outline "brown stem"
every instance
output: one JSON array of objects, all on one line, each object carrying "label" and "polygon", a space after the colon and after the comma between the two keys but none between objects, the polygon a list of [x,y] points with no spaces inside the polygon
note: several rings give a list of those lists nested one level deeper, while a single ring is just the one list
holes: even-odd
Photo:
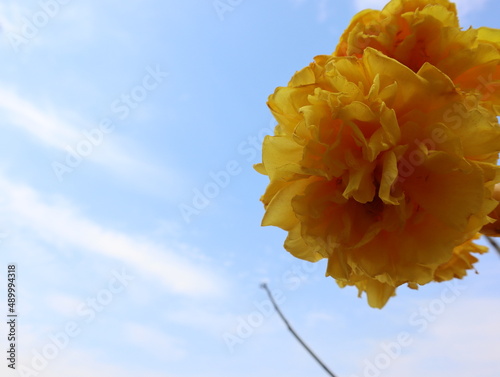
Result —
[{"label": "brown stem", "polygon": [[486,236],[486,238],[489,242],[493,248],[495,248],[498,253],[500,254],[500,247],[496,241],[492,238],[488,236]]},{"label": "brown stem", "polygon": [[291,326],[280,310],[275,301],[266,283],[262,283],[261,286],[267,293],[276,311],[286,325],[288,329],[292,334],[299,342],[309,353],[321,366],[331,377],[336,377],[328,368],[314,353],[304,342],[298,335]]}]

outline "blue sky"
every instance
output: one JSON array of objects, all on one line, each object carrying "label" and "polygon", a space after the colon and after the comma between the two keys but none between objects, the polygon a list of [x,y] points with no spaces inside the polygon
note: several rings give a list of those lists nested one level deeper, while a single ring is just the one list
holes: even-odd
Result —
[{"label": "blue sky", "polygon": [[[8,263],[18,264],[19,366],[24,366],[24,376],[76,377],[93,376],[212,377],[219,376],[259,377],[321,375],[325,373],[293,339],[272,309],[259,284],[265,280],[276,293],[285,314],[304,339],[339,377],[444,375],[496,377],[500,366],[498,351],[500,332],[499,256],[492,252],[481,257],[476,271],[459,283],[427,285],[417,292],[402,288],[383,310],[373,310],[351,289],[339,289],[331,278],[324,278],[325,262],[311,264],[294,259],[281,247],[286,234],[279,229],[259,227],[263,211],[259,198],[268,182],[251,168],[260,158],[260,140],[275,126],[265,102],[276,86],[285,85],[295,71],[308,64],[315,55],[331,53],[353,14],[364,7],[380,8],[386,1],[308,0],[249,1],[223,0],[216,9],[213,1],[108,0],[101,2],[29,0],[0,3],[0,126],[3,134],[0,151],[0,278],[5,280]],[[498,26],[499,4],[493,0],[458,3],[463,27]],[[5,349],[7,328],[3,324],[0,340]],[[3,374],[8,372],[5,359],[0,365]],[[4,303],[6,281],[0,283]]]}]

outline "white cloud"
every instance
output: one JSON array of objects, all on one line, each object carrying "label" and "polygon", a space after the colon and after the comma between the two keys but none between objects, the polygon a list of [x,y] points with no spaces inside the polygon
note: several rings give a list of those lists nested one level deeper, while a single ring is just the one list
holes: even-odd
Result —
[{"label": "white cloud", "polygon": [[222,312],[210,307],[206,307],[200,306],[197,302],[197,306],[195,306],[184,308],[174,308],[168,311],[164,316],[167,321],[172,323],[197,329],[204,333],[208,333],[220,340],[222,334],[228,330],[228,324],[232,323],[236,321],[236,316],[227,312],[228,311]]},{"label": "white cloud", "polygon": [[[60,352],[57,358],[50,361],[46,369],[43,370],[36,376],[41,377],[90,377],[108,377],[112,376],[129,377],[136,377],[140,375],[144,375],[150,377],[174,377],[173,375],[165,371],[158,373],[151,370],[148,365],[141,366],[140,370],[126,366],[117,365],[110,362],[103,362],[98,360],[106,360],[105,356],[97,350],[93,351],[70,348],[66,348]],[[22,354],[19,359],[29,361],[33,356],[28,354],[24,358]],[[30,363],[25,363],[27,367]]]},{"label": "white cloud", "polygon": [[3,89],[0,85],[0,107],[5,119],[22,129],[47,146],[59,149],[64,150],[67,145],[75,142],[83,137],[73,126],[66,124],[55,116],[47,114],[47,111],[38,108],[28,101],[22,98],[13,90]]},{"label": "white cloud", "polygon": [[332,326],[333,323],[338,326],[342,319],[338,316],[336,317],[329,313],[324,312],[320,311],[313,311],[308,313],[305,322],[307,327],[313,328],[321,326]]},{"label": "white cloud", "polygon": [[155,328],[141,324],[129,322],[123,325],[123,333],[128,343],[139,349],[146,350],[150,353],[153,354],[163,361],[168,360],[178,360],[184,358],[186,353],[183,347],[184,346],[183,341],[164,334],[157,328]]},{"label": "white cloud", "polygon": [[169,248],[130,235],[105,228],[79,214],[77,210],[61,199],[54,203],[42,200],[40,194],[30,187],[10,182],[4,176],[0,175],[0,195],[5,198],[4,210],[10,218],[13,225],[29,229],[39,237],[56,246],[61,245],[74,248],[119,260],[147,276],[153,277],[162,283],[170,292],[190,296],[214,296],[223,295],[225,291],[224,285],[221,278],[217,276],[206,268],[192,262]]},{"label": "white cloud", "polygon": [[76,42],[89,41],[94,35],[94,29],[93,14],[90,7],[86,4],[71,2],[67,4],[62,4],[57,1],[40,1],[23,4],[11,0],[0,3],[0,24],[3,32],[6,36],[3,43],[8,45],[8,49],[17,53],[24,53],[29,49],[35,47],[39,49],[53,48],[59,46],[67,46],[68,42]]},{"label": "white cloud", "polygon": [[[439,377],[446,375],[457,377],[479,376],[484,377],[496,377],[500,368],[500,360],[498,356],[498,340],[500,336],[500,325],[498,319],[498,313],[500,313],[500,303],[497,298],[479,298],[467,297],[467,299],[461,299],[447,307],[445,312],[429,325],[429,328],[420,334],[410,334],[414,342],[403,350],[405,354],[395,359],[382,375],[389,377],[395,377],[403,375],[407,377],[419,377],[423,375],[430,377]],[[445,367],[446,372],[442,373]]]},{"label": "white cloud", "polygon": [[[14,125],[22,129],[38,141],[46,146],[66,152],[68,147],[77,151],[77,145],[82,141],[88,139],[81,130],[57,116],[54,111],[48,111],[47,109],[38,107],[34,104],[18,95],[14,90],[5,89],[0,86],[0,110],[3,110],[4,118]],[[116,170],[132,170],[145,168],[148,164],[144,164],[132,158],[118,146],[105,138],[110,138],[111,135],[101,132],[103,138],[102,142],[107,144],[105,150],[99,150],[100,143],[96,143],[93,150],[87,157],[97,163],[103,164]],[[98,130],[98,124],[93,127],[86,127],[85,131],[92,129]],[[77,120],[78,123],[85,123],[81,120]],[[64,163],[63,157],[61,162]]]},{"label": "white cloud", "polygon": [[21,19],[22,15],[26,13],[27,9],[26,7],[16,2],[2,2],[0,5],[0,22],[1,28],[3,33],[18,32],[18,23],[17,21]]},{"label": "white cloud", "polygon": [[75,308],[81,303],[81,300],[75,296],[59,293],[49,294],[45,299],[46,303],[54,312],[66,317],[70,317],[70,316],[74,315]]},{"label": "white cloud", "polygon": [[[6,85],[0,85],[0,116],[4,119],[3,126],[11,125],[20,128],[43,146],[58,150],[60,157],[50,162],[55,179],[64,180],[87,159],[106,168],[121,178],[146,191],[167,198],[173,198],[184,189],[178,185],[172,185],[171,182],[184,182],[180,173],[167,166],[160,167],[143,160],[141,151],[131,143],[115,134],[102,132],[99,128],[99,123],[89,126],[85,120],[81,119],[75,114],[66,114],[71,121],[67,121],[57,114],[61,112],[49,109],[45,106],[39,106],[23,98],[14,89],[6,89]],[[89,154],[87,147],[82,147],[84,143],[91,148]],[[74,123],[84,126],[80,128],[74,127]],[[94,139],[89,141],[90,137]]]}]

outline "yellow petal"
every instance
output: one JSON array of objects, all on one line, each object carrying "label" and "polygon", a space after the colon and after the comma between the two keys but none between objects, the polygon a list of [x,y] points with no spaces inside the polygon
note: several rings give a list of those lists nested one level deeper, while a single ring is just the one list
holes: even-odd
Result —
[{"label": "yellow petal", "polygon": [[313,262],[319,261],[325,257],[315,250],[311,248],[305,243],[303,238],[301,234],[301,229],[300,224],[295,224],[297,225],[290,229],[284,245],[285,249],[297,258]]},{"label": "yellow petal", "polygon": [[292,207],[292,199],[298,195],[303,194],[304,190],[311,183],[307,180],[304,179],[296,181],[290,183],[279,191],[277,193],[270,202],[266,208],[266,212],[262,221],[262,226],[268,226],[270,225],[277,226],[285,230],[291,230],[298,222]]},{"label": "yellow petal", "polygon": [[409,197],[425,210],[447,225],[458,230],[465,230],[471,215],[480,211],[483,201],[483,190],[484,184],[483,175],[480,169],[474,165],[470,165],[469,172],[461,169],[454,158],[441,152],[436,152],[431,154],[421,166],[416,168],[415,173],[405,181],[404,186]]}]

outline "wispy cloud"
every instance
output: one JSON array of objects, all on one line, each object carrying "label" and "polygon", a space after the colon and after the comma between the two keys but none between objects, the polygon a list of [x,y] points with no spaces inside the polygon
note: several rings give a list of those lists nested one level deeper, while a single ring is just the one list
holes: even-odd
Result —
[{"label": "wispy cloud", "polygon": [[187,307],[169,309],[164,318],[169,322],[178,325],[196,329],[202,333],[209,333],[220,341],[221,334],[227,331],[229,324],[236,322],[236,315],[229,313],[225,307],[223,311],[214,309],[213,307],[205,307],[192,303],[194,304]]},{"label": "wispy cloud", "polygon": [[330,325],[339,322],[343,320],[339,317],[341,316],[336,317],[329,313],[324,312],[320,311],[312,311],[307,314],[306,321],[306,326],[311,328],[319,326]]},{"label": "wispy cloud", "polygon": [[68,317],[72,316],[76,307],[81,303],[81,300],[75,296],[62,293],[54,293],[48,294],[45,298],[45,302],[46,302],[48,307],[49,307],[56,313],[63,316]]},{"label": "wispy cloud", "polygon": [[[31,4],[21,4],[11,0],[0,3],[0,21],[1,29],[5,36],[2,40],[9,50],[16,53],[24,53],[33,48],[52,48],[64,45],[66,48],[69,41],[88,41],[94,36],[93,29],[93,13],[89,5],[76,2],[68,2],[64,4],[58,1],[46,1],[28,2]],[[51,25],[56,27],[47,27]]]},{"label": "wispy cloud", "polygon": [[4,86],[0,86],[0,110],[8,121],[12,124],[22,129],[40,142],[47,146],[59,149],[64,150],[66,146],[79,140],[82,136],[75,127],[62,121],[56,116],[49,113],[37,107],[32,103],[22,98],[13,90],[7,90]]},{"label": "wispy cloud", "polygon": [[0,23],[2,32],[7,33],[14,32],[18,32],[18,22],[21,18],[27,11],[26,7],[16,2],[2,2],[0,5]]},{"label": "wispy cloud", "polygon": [[[470,298],[461,299],[446,309],[445,313],[433,323],[430,324],[429,329],[421,334],[412,334],[413,342],[405,351],[403,355],[395,360],[383,373],[384,376],[393,377],[404,375],[408,377],[418,377],[424,375],[431,377],[439,377],[444,375],[452,375],[456,377],[466,377],[472,375],[487,377],[497,377],[500,364],[498,353],[498,339],[500,335],[500,326],[498,322],[498,314],[500,310],[500,304],[497,298]],[[474,307],[474,313],[469,309]]]},{"label": "wispy cloud", "polygon": [[132,344],[139,349],[147,349],[161,360],[176,360],[184,358],[186,354],[184,347],[183,340],[177,339],[163,333],[157,329],[143,324],[129,322],[123,325],[123,334],[129,344]]},{"label": "wispy cloud", "polygon": [[161,372],[157,373],[151,370],[149,365],[144,365],[139,368],[132,368],[126,365],[117,365],[111,362],[105,362],[106,358],[97,350],[67,349],[62,357],[55,362],[51,363],[48,368],[42,371],[38,376],[41,377],[86,377],[90,376],[97,377],[107,377],[111,376],[130,377],[135,377],[139,375],[146,375],[149,377],[175,377],[167,372]]},{"label": "wispy cloud", "polygon": [[109,118],[104,118],[97,124],[91,124],[74,113],[36,104],[20,96],[16,90],[5,85],[0,85],[0,114],[4,120],[2,127],[12,126],[22,130],[30,137],[44,147],[58,150],[60,158],[50,162],[55,179],[61,181],[84,162],[88,160],[109,170],[114,174],[127,181],[149,192],[163,196],[167,193],[174,194],[175,190],[182,191],[179,187],[169,184],[169,182],[182,182],[180,173],[168,166],[156,166],[145,159],[139,149],[131,142],[120,137],[119,132],[114,133],[118,126],[112,122],[113,127],[110,132],[103,132],[102,124],[109,121],[114,122]]},{"label": "wispy cloud", "polygon": [[161,282],[166,289],[171,292],[192,297],[218,296],[224,294],[225,290],[222,279],[206,268],[187,259],[174,250],[163,245],[156,244],[144,239],[103,227],[97,223],[83,216],[64,199],[52,200],[43,200],[40,194],[32,188],[11,182],[0,174],[0,195],[5,198],[5,210],[15,226],[29,229],[40,238],[57,246],[62,245],[118,260],[145,275],[150,276]]}]

